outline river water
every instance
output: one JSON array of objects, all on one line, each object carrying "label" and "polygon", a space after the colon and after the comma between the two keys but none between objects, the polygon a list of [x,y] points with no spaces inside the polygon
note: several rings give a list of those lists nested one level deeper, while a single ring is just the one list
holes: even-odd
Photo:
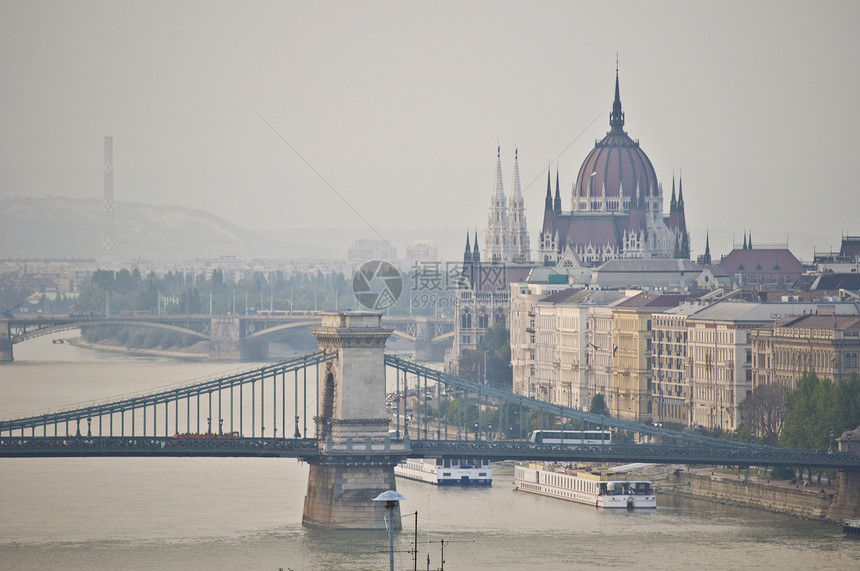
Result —
[{"label": "river water", "polygon": [[[388,569],[388,539],[386,531],[321,531],[302,528],[301,519],[308,467],[292,459],[221,459],[213,458],[157,459],[0,459],[0,569],[267,569],[271,570]],[[445,570],[668,569],[858,569],[860,542],[844,539],[838,527],[763,512],[659,495],[657,509],[643,512],[613,512],[512,491],[513,467],[494,466],[495,484],[489,489],[440,488],[398,478],[404,527],[396,536],[395,569],[412,569],[414,511],[418,512],[418,569],[439,569],[443,539]],[[31,412],[184,382],[241,369],[241,364],[207,363],[109,353],[60,344],[43,337],[14,347],[16,363],[0,365],[0,418],[19,417]]]}]

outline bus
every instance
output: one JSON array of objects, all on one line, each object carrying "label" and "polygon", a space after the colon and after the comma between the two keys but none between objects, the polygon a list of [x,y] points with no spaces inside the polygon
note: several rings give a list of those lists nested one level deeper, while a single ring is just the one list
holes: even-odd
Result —
[{"label": "bus", "polygon": [[535,430],[530,433],[528,438],[529,442],[540,444],[611,444],[611,431],[607,430],[559,431],[561,430]]}]

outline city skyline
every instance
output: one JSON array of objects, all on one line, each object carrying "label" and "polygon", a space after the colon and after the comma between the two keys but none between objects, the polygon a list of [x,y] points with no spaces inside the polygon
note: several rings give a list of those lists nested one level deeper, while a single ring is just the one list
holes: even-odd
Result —
[{"label": "city skyline", "polygon": [[617,60],[627,131],[651,158],[668,203],[673,176],[683,178],[693,258],[703,251],[707,230],[713,254],[727,253],[748,230],[756,244],[787,241],[797,256],[807,261],[814,250],[838,249],[842,234],[856,234],[860,197],[852,185],[860,175],[851,139],[859,126],[860,70],[849,63],[860,57],[860,42],[855,33],[860,7],[850,2],[829,2],[821,6],[764,2],[713,7],[669,2],[590,5],[548,2],[525,6],[481,2],[427,6],[378,2],[357,6],[334,4],[251,4],[251,10],[228,4],[209,10],[199,3],[125,5],[97,2],[34,5],[6,1],[0,6],[3,55],[0,64],[8,88],[0,96],[0,195],[102,198],[103,136],[115,138],[115,201],[167,204],[206,210],[244,227],[271,229],[294,226],[451,228],[460,242],[465,229],[485,224],[499,145],[506,192],[509,188],[516,148],[533,249],[541,218],[547,164],[560,171],[563,209],[570,210],[570,189],[586,154],[608,129]]}]

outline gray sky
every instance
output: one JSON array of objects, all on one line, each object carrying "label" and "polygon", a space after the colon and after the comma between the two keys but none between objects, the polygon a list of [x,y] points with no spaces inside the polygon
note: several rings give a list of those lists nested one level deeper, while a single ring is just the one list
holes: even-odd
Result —
[{"label": "gray sky", "polygon": [[509,191],[515,145],[519,148],[521,178],[525,189],[528,222],[534,245],[541,221],[547,161],[559,164],[565,210],[570,208],[570,187],[586,154],[608,129],[617,53],[627,130],[653,161],[668,204],[673,171],[682,173],[693,254],[702,253],[705,229],[710,229],[713,254],[725,253],[750,228],[756,243],[787,240],[797,256],[810,260],[813,249],[838,248],[842,232],[860,234],[860,155],[855,141],[860,128],[860,2],[188,2],[24,2],[0,0],[0,194],[102,198],[102,137],[114,136],[115,200],[202,208],[245,227],[332,226],[363,228],[364,223],[265,122],[269,124],[375,228],[484,228],[492,188],[497,144],[501,145],[505,191]]}]

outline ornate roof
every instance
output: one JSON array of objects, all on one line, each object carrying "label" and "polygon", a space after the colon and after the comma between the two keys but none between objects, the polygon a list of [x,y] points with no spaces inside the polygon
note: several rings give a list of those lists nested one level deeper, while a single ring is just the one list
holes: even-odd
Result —
[{"label": "ornate roof", "polygon": [[632,139],[624,130],[624,114],[621,107],[618,71],[616,69],[615,99],[610,117],[610,130],[602,140],[598,141],[581,166],[574,189],[574,199],[589,196],[589,189],[591,197],[637,197],[637,190],[642,197],[658,195],[658,182],[654,168],[650,160],[640,147],[638,141]]}]

